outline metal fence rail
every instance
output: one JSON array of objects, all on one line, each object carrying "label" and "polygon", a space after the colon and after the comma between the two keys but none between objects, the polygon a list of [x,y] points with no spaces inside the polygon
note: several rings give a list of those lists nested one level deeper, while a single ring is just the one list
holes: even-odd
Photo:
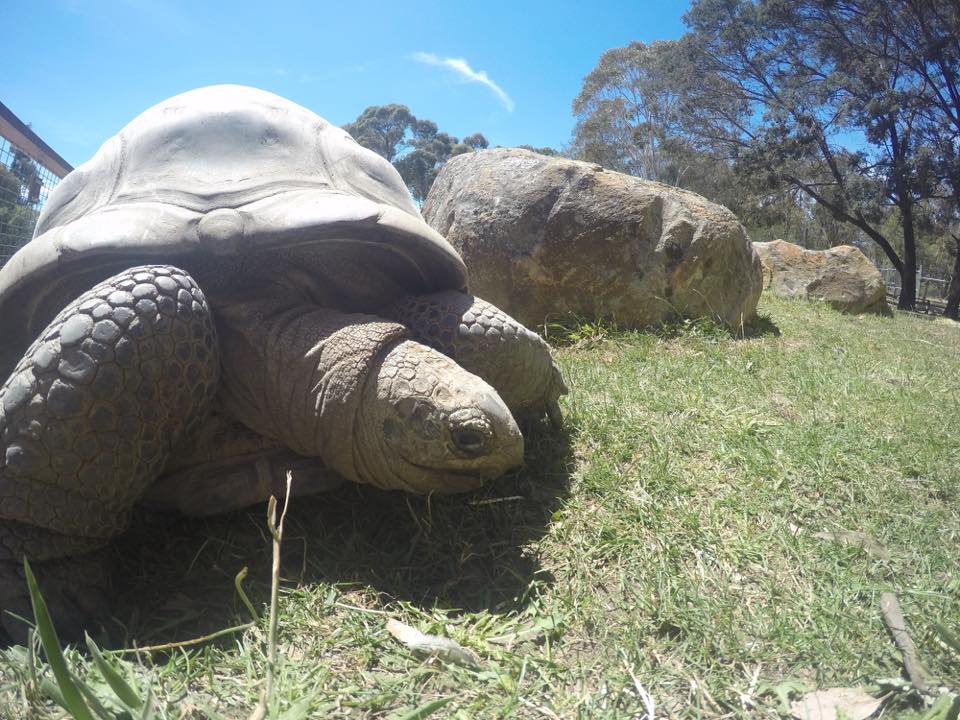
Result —
[{"label": "metal fence rail", "polygon": [[[951,279],[932,275],[925,275],[922,264],[918,266],[916,280],[916,309],[922,312],[940,314],[945,313],[947,295]],[[902,291],[900,274],[893,267],[880,267],[880,271],[886,286],[888,299],[898,300]]]}]

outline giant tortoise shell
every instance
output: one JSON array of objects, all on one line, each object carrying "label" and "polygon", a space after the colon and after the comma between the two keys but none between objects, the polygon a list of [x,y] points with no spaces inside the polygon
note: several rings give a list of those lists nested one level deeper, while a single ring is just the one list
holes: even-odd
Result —
[{"label": "giant tortoise shell", "polygon": [[394,298],[436,291],[466,289],[466,268],[455,250],[422,220],[395,168],[386,160],[356,143],[349,134],[296,103],[262,90],[233,85],[200,88],[168,99],[140,114],[54,189],[38,220],[34,238],[0,270],[0,376],[6,375],[32,340],[66,304],[99,281],[133,264],[169,262],[192,273],[215,305],[218,292],[261,297],[276,276],[297,268],[314,279],[313,286],[324,293],[319,303],[353,311],[375,311]]}]

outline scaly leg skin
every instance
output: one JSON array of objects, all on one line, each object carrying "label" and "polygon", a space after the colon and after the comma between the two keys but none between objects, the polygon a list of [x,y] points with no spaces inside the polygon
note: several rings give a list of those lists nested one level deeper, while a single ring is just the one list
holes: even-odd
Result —
[{"label": "scaly leg skin", "polygon": [[[181,270],[165,265],[132,268],[99,284],[65,308],[30,347],[0,391],[0,610],[23,612],[26,589],[22,581],[22,558],[29,558],[53,615],[68,633],[89,620],[91,610],[103,610],[104,574],[97,569],[99,549],[128,526],[130,508],[164,467],[171,448],[195,429],[207,414],[217,385],[219,362],[214,325],[205,298],[193,280]],[[3,611],[0,622],[10,636],[23,637],[23,625]]]},{"label": "scaly leg skin", "polygon": [[403,298],[385,310],[385,314],[409,328],[415,340],[430,346],[449,356],[465,369],[479,376],[494,387],[518,420],[539,417],[545,412],[555,427],[563,425],[558,397],[567,393],[567,388],[545,342],[536,334],[495,306],[475,296],[454,291]]},{"label": "scaly leg skin", "polygon": [[345,482],[343,478],[325,467],[319,459],[303,457],[283,448],[255,456],[239,457],[209,465],[190,467],[163,477],[152,486],[142,500],[142,505],[148,509],[172,512],[191,517],[204,517],[232,512],[266,502],[273,496],[282,503],[286,495],[288,472],[291,479],[291,497],[300,497],[330,491]]}]

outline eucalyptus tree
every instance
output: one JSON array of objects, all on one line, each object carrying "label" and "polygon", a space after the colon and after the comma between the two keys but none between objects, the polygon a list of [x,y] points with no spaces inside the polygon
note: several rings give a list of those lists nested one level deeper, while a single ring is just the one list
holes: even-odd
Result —
[{"label": "eucalyptus tree", "polygon": [[364,109],[356,120],[343,126],[346,131],[351,134],[358,143],[380,155],[391,162],[405,149],[409,146],[409,137],[418,120],[405,105],[397,104],[370,106]]},{"label": "eucalyptus tree", "polygon": [[698,146],[684,119],[686,88],[699,82],[697,69],[691,65],[685,38],[678,41],[633,42],[626,46],[605,51],[594,69],[584,78],[581,90],[571,105],[577,121],[568,153],[577,159],[598,163],[610,169],[692,190],[729,207],[741,217],[762,223],[779,200],[763,189],[755,196],[749,192],[726,158],[716,156]]},{"label": "eucalyptus tree", "polygon": [[488,147],[489,143],[481,133],[470,134],[461,142],[456,137],[440,131],[436,123],[430,120],[417,118],[405,105],[392,104],[379,106],[369,106],[354,121],[343,126],[360,144],[372,150],[391,162],[400,174],[415,201],[422,204],[438,172],[449,158],[455,155]]},{"label": "eucalyptus tree", "polygon": [[[861,0],[806,0],[796,8],[823,55],[833,61],[841,78],[847,79],[842,89],[849,106],[851,121],[864,130],[880,172],[886,179],[887,196],[898,210],[904,237],[904,258],[923,239],[917,235],[918,203],[926,220],[934,216],[956,219],[960,212],[960,163],[957,158],[960,135],[960,5],[950,0],[890,0],[884,3]],[[925,244],[927,256],[943,251]],[[946,245],[949,232],[940,232],[940,246]],[[959,260],[953,274],[960,272]]]},{"label": "eucalyptus tree", "polygon": [[476,150],[485,149],[489,147],[489,142],[482,133],[474,133],[464,138],[462,143],[471,149]]},{"label": "eucalyptus tree", "polygon": [[[882,24],[855,21],[846,11],[880,4],[870,0],[759,0],[696,0],[685,18],[690,28],[690,61],[700,67],[705,82],[686,87],[685,113],[690,131],[713,148],[720,148],[743,171],[765,178],[770,185],[791,185],[829,211],[836,219],[851,224],[878,245],[901,276],[900,308],[910,308],[915,304],[916,246],[913,208],[929,189],[918,170],[918,77],[892,52],[884,63],[875,62],[870,50],[877,45],[890,46]],[[882,231],[883,220],[892,208],[898,213],[903,236],[895,242]]]},{"label": "eucalyptus tree", "polygon": [[[931,162],[929,170],[942,187],[942,196],[950,202],[945,214],[946,232],[954,258],[952,276],[948,294],[947,315],[957,320],[960,313],[960,4],[951,0],[899,0],[874,8],[872,21],[883,26],[897,56],[920,78],[922,91],[919,103],[919,133],[929,151]],[[887,60],[887,47],[879,48],[882,59]]]},{"label": "eucalyptus tree", "polygon": [[10,169],[0,164],[0,266],[8,256],[31,240],[38,213],[29,199],[29,183],[35,180],[37,171],[33,168],[33,175],[28,175],[25,183],[23,169],[32,167],[23,162],[19,166],[15,165]]},{"label": "eucalyptus tree", "polygon": [[678,54],[678,41],[659,41],[651,44],[633,42],[624,47],[607,50],[601,56],[597,66],[584,78],[581,91],[573,102],[573,111],[577,119],[571,151],[574,156],[603,165],[611,169],[675,185],[682,181],[682,167],[672,162],[670,143],[678,145],[675,131],[678,126],[678,95],[672,81]]},{"label": "eucalyptus tree", "polygon": [[[831,224],[845,223],[875,243],[902,276],[901,308],[914,306],[918,204],[949,196],[960,207],[960,86],[960,25],[956,0],[695,0],[685,18],[690,30],[681,40],[651,44],[635,43],[603,53],[596,68],[587,76],[573,106],[577,121],[572,147],[574,154],[621,171],[692,188],[728,205],[740,215],[774,223],[788,197],[803,197],[830,214],[830,224],[796,203],[807,223],[817,220],[837,238],[847,234]],[[891,235],[891,212],[898,219]]]}]

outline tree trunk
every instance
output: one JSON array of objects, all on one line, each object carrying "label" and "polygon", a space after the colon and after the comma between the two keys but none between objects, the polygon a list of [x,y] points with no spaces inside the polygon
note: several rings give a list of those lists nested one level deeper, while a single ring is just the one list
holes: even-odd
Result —
[{"label": "tree trunk", "polygon": [[955,238],[956,246],[956,253],[952,275],[947,295],[947,303],[945,313],[946,317],[956,320],[960,320],[960,238]]},{"label": "tree trunk", "polygon": [[902,310],[913,310],[916,303],[917,280],[916,273],[917,266],[916,243],[913,212],[914,206],[913,189],[908,181],[908,174],[906,158],[909,146],[909,130],[906,138],[901,138],[896,122],[891,122],[888,132],[890,141],[889,150],[892,162],[890,170],[896,194],[894,200],[900,212],[903,231],[903,266],[901,270],[901,291],[897,307]]},{"label": "tree trunk", "polygon": [[[960,235],[951,233],[954,240],[956,253],[954,261],[954,266],[947,294],[947,303],[945,311],[945,316],[954,320],[960,320]],[[955,212],[960,210],[960,174],[957,170],[958,164],[955,156],[951,156],[952,162],[950,166],[953,170],[948,179],[952,187],[953,201]]]},{"label": "tree trunk", "polygon": [[903,268],[901,272],[901,291],[897,307],[902,310],[911,310],[915,308],[917,289],[917,264],[916,243],[913,216],[913,204],[912,199],[908,197],[900,205],[901,217],[903,228],[904,249],[903,254]]}]

